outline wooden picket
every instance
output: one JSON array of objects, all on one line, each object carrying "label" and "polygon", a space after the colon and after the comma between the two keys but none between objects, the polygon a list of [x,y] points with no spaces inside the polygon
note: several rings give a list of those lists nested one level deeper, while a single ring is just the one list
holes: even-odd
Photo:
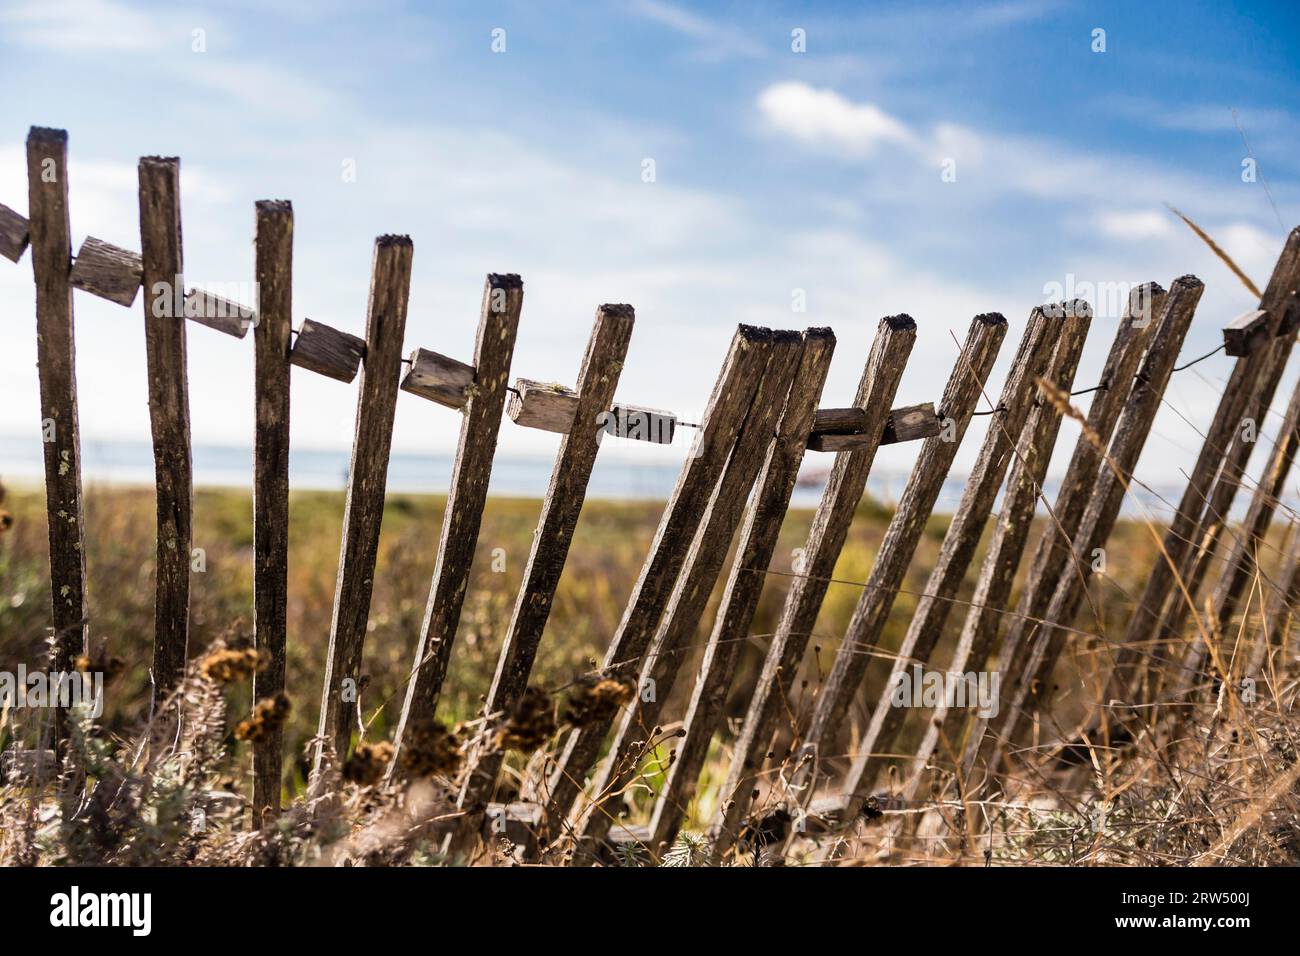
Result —
[{"label": "wooden picket", "polygon": [[[894,407],[917,331],[905,314],[881,320],[852,406],[819,408],[836,340],[829,329],[786,330],[739,326],[603,663],[592,676],[624,684],[628,703],[566,729],[556,758],[532,762],[520,801],[494,804],[504,756],[493,728],[536,690],[529,683],[604,436],[670,443],[684,424],[670,411],[615,401],[635,319],[631,305],[600,306],[573,390],[522,378],[509,385],[524,285],[513,273],[487,276],[472,363],[419,347],[403,359],[413,248],[405,235],[376,239],[364,339],[307,318],[293,334],[293,207],[283,200],[255,204],[255,310],[184,285],[178,159],[147,157],[139,161],[140,253],[89,236],[72,257],[66,132],[33,127],[28,140],[29,217],[0,205],[0,253],[16,263],[32,247],[50,551],[52,670],[67,671],[86,647],[88,611],[73,326],[73,288],[130,308],[142,285],[157,507],[153,704],[167,699],[187,667],[193,504],[186,320],[242,339],[252,327],[255,381],[253,602],[255,643],[267,661],[253,682],[255,702],[287,692],[290,367],[349,383],[360,377],[334,604],[315,744],[313,785],[333,785],[324,770],[346,760],[362,723],[362,676],[398,390],[405,390],[464,416],[428,599],[395,736],[395,755],[435,720],[468,586],[502,419],[563,435],[493,679],[458,777],[447,784],[457,806],[438,831],[448,860],[466,862],[499,832],[550,862],[606,861],[612,844],[642,843],[654,859],[668,852],[688,818],[711,747],[730,743],[731,760],[708,831],[710,859],[723,862],[742,839],[771,761],[770,801],[788,812],[852,824],[888,763],[902,769],[901,799],[913,802],[940,746],[965,787],[983,756],[994,783],[1033,725],[1050,713],[1049,679],[1070,639],[1100,552],[1109,541],[1204,288],[1195,276],[1133,290],[1096,387],[1072,391],[1093,315],[1078,300],[1033,310],[997,402],[976,413],[1007,328],[1000,314],[975,316],[939,403]],[[1255,674],[1273,649],[1285,645],[1300,590],[1300,532],[1284,542],[1267,597],[1253,584],[1300,445],[1300,386],[1296,387],[1242,523],[1228,521],[1257,436],[1286,370],[1300,323],[1300,229],[1291,232],[1258,307],[1224,327],[1224,350],[1237,361],[1154,563],[1112,656],[1105,700],[1169,702],[1228,672],[1215,639],[1246,607],[1269,625],[1241,661]],[[807,716],[790,697],[880,445],[921,441],[913,468],[830,669]],[[828,757],[851,711],[973,415],[992,415],[966,486],[847,772]],[[1008,695],[995,719],[941,705],[927,714],[916,748],[896,753],[916,716],[891,698],[904,671],[931,663],[956,604],[967,608],[947,669],[952,675],[996,666]],[[788,572],[773,557],[805,452],[836,455],[799,562]],[[276,727],[252,744],[252,826],[270,826],[280,810],[284,754]],[[754,687],[736,687],[739,664],[766,583],[791,582]],[[1060,490],[1026,563],[1049,463],[1066,414],[1084,421]],[[652,765],[663,772],[647,826],[622,819],[622,795]],[[709,633],[684,716],[670,712],[670,697],[702,627]],[[734,688],[750,699],[735,740],[724,734],[726,699]],[[968,601],[958,600],[1002,491],[1003,497]],[[769,753],[784,718],[790,726],[790,752]],[[1199,590],[1212,582],[1209,625],[1199,614]],[[1085,417],[1065,404],[1081,392],[1094,393]],[[715,619],[702,620],[727,568]],[[767,841],[779,854],[798,833]],[[1010,609],[1022,564],[1027,565],[1019,598]],[[388,781],[404,775],[393,758]]]}]

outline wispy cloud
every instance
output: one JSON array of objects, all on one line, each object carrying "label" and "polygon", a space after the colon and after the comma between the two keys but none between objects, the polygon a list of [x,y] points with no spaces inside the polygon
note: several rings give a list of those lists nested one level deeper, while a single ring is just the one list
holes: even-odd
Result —
[{"label": "wispy cloud", "polygon": [[733,57],[759,57],[765,52],[763,46],[735,27],[719,23],[679,6],[659,0],[633,0],[628,9],[636,16],[649,20],[690,39],[698,42],[695,52],[700,58],[721,60]]},{"label": "wispy cloud", "polygon": [[30,0],[8,6],[0,11],[0,20],[11,39],[23,45],[62,51],[138,51],[160,48],[166,41],[166,30],[161,28],[160,17],[145,14],[127,5],[108,0]]}]

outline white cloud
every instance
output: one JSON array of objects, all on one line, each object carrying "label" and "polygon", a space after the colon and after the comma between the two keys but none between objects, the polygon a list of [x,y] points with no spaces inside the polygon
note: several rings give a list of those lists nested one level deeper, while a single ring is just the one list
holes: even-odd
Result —
[{"label": "white cloud", "polygon": [[807,146],[824,148],[852,157],[870,156],[883,142],[908,145],[914,142],[914,136],[903,123],[869,103],[854,103],[832,89],[818,89],[801,82],[783,82],[768,87],[760,93],[757,102],[760,111],[771,129],[791,136]]},{"label": "white cloud", "polygon": [[1157,238],[1165,238],[1173,232],[1170,214],[1159,210],[1109,210],[1097,213],[1094,219],[1094,224],[1106,237],[1122,241],[1138,241]]}]

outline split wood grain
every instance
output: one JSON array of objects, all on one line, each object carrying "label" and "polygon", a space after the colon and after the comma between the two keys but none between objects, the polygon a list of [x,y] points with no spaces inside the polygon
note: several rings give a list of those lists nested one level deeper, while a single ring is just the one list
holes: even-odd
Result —
[{"label": "split wood grain", "polygon": [[149,405],[156,477],[157,550],[153,677],[155,703],[173,691],[183,674],[187,651],[192,535],[193,486],[185,321],[176,308],[183,285],[183,269],[178,158],[144,157],[138,164],[140,220]]},{"label": "split wood grain", "polygon": [[636,686],[639,692],[624,710],[607,757],[589,787],[596,802],[577,825],[578,859],[608,835],[614,817],[600,801],[604,795],[619,792],[634,776],[649,747],[709,599],[724,564],[745,507],[779,425],[802,351],[802,335],[780,330],[761,346],[768,354],[766,366],[724,472],[713,491],[706,515],[692,542],[677,583],[641,667]]},{"label": "split wood grain", "polygon": [[[33,271],[35,286],[37,353],[50,561],[52,645],[50,649],[50,668],[57,672],[71,672],[74,657],[86,650],[86,628],[84,528],[72,292],[68,277],[71,248],[69,220],[66,131],[32,126],[27,140],[28,188]],[[62,744],[65,729],[62,712],[56,712],[54,732],[56,746]]]},{"label": "split wood grain", "polygon": [[358,715],[362,658],[382,519],[412,267],[413,245],[408,236],[384,235],[375,239],[367,315],[365,363],[362,368],[345,505],[340,555],[314,759],[313,773],[320,773],[330,752],[341,763],[349,753],[352,729]]},{"label": "split wood grain", "polygon": [[71,271],[70,280],[74,287],[91,293],[120,305],[128,307],[132,305],[142,282],[143,264],[139,254],[116,246],[92,237],[87,237],[78,252]]},{"label": "split wood grain", "polygon": [[290,364],[298,366],[345,383],[352,383],[366,354],[367,340],[306,318],[295,339],[289,358]]},{"label": "split wood grain", "polygon": [[[748,808],[754,777],[761,769],[766,750],[812,632],[837,561],[863,493],[878,446],[870,445],[838,453],[812,522],[798,574],[792,582],[753,697],[748,708],[721,793],[722,801],[710,827],[711,855],[719,861],[731,845]],[[881,319],[853,404],[867,414],[864,434],[880,436],[915,341],[916,324],[908,315],[898,315]]]},{"label": "split wood grain", "polygon": [[[254,381],[256,417],[254,439],[254,619],[256,647],[268,655],[267,667],[253,677],[253,701],[272,698],[286,690],[290,423],[290,342],[293,318],[292,295],[293,210],[289,201],[263,200],[255,205],[255,277],[259,290],[259,320],[254,330]],[[253,805],[255,826],[263,826],[279,815],[282,786],[282,725],[276,724],[253,744]]]},{"label": "split wood grain", "polygon": [[463,411],[459,442],[443,520],[441,536],[424,619],[396,739],[399,752],[407,729],[432,720],[449,664],[478,538],[504,406],[523,299],[523,282],[517,274],[490,274],[486,279],[474,352],[475,388]]},{"label": "split wood grain", "polygon": [[[653,810],[649,827],[651,849],[661,855],[675,839],[694,794],[714,735],[723,720],[727,694],[732,685],[759,600],[796,482],[810,429],[827,376],[836,341],[830,329],[813,327],[805,332],[799,363],[775,440],[770,444],[754,497],[750,503],[735,558],[705,651],[683,726],[682,737]],[[854,407],[864,422],[866,412]]]},{"label": "split wood grain", "polygon": [[[602,671],[614,677],[634,678],[683,564],[688,547],[701,522],[709,496],[723,470],[735,441],[735,435],[752,401],[764,357],[756,346],[772,338],[771,330],[744,325],[738,327],[705,410],[694,443],[666,505],[649,552],[604,659]],[[538,797],[546,806],[546,843],[552,842],[562,829],[611,724],[607,720],[600,725],[575,729],[568,734],[560,757]]]},{"label": "split wood grain", "polygon": [[[519,702],[526,688],[547,623],[603,435],[598,419],[612,403],[633,330],[635,310],[629,305],[606,304],[599,309],[577,377],[576,407],[559,449],[506,636],[483,711],[489,717],[507,712]],[[494,789],[504,754],[485,750],[471,754],[456,805],[470,814],[448,848],[453,859],[465,851],[475,829],[473,822]],[[586,422],[588,427],[572,428],[572,421]]]},{"label": "split wood grain", "polygon": [[[1039,392],[1038,379],[1046,373],[1067,323],[1077,320],[1054,318],[1041,308],[1033,311],[1010,369],[974,466],[942,542],[936,563],[919,598],[882,695],[877,704],[843,786],[846,793],[859,795],[877,753],[890,753],[908,710],[892,705],[892,692],[900,675],[914,663],[926,664],[940,637],[955,596],[971,561]],[[821,690],[796,763],[795,780],[816,781],[819,759],[836,737],[861,686],[871,660],[868,652],[878,644],[899,586],[914,553],[915,541],[909,535],[902,550],[881,548],[876,563],[886,569],[878,588],[863,593],[876,596],[867,606],[882,608],[868,619],[855,616],[839,648],[831,671]],[[924,525],[924,515],[910,519],[913,526]]]}]

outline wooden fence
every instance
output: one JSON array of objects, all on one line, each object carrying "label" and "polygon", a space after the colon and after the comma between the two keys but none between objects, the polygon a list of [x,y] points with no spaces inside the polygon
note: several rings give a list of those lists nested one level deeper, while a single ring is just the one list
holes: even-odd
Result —
[{"label": "wooden fence", "polygon": [[[1008,327],[1001,314],[974,317],[938,405],[895,406],[917,327],[906,314],[881,319],[852,406],[818,408],[836,342],[832,330],[738,327],[639,576],[597,674],[617,701],[570,729],[515,804],[494,804],[504,755],[489,731],[468,742],[460,778],[448,782],[460,813],[446,829],[445,850],[460,861],[502,834],[552,862],[592,863],[618,844],[639,844],[655,859],[673,843],[687,817],[709,751],[724,730],[725,707],[766,579],[781,575],[791,584],[737,734],[708,842],[715,861],[754,841],[757,796],[796,832],[849,826],[891,773],[895,799],[914,800],[943,740],[951,774],[1000,765],[1049,703],[1043,691],[1064,648],[1080,633],[1073,625],[1121,509],[1203,289],[1190,275],[1134,289],[1096,387],[1085,418],[1067,405],[1093,316],[1083,301],[1044,305],[1032,311],[996,403],[987,398],[991,371]],[[529,680],[604,435],[671,443],[682,425],[672,413],[615,401],[635,318],[631,305],[601,305],[572,390],[509,377],[524,293],[518,275],[487,276],[474,354],[467,363],[421,348],[402,358],[414,245],[405,235],[376,239],[364,339],[310,320],[292,330],[292,205],[271,200],[255,204],[256,311],[184,285],[178,159],[149,157],[139,161],[140,254],[91,238],[71,255],[66,132],[33,127],[28,140],[28,217],[0,205],[0,252],[16,263],[31,243],[50,546],[52,669],[67,670],[86,644],[84,529],[74,353],[73,288],[131,307],[142,285],[158,518],[153,674],[157,707],[186,666],[193,487],[184,319],[241,338],[253,327],[256,403],[254,494],[254,637],[270,663],[255,679],[255,700],[285,690],[290,369],[360,384],[314,769],[345,761],[361,721],[359,690],[398,388],[462,414],[460,437],[427,606],[395,739],[397,757],[435,727],[474,556],[501,418],[564,435],[482,717],[488,729],[538,695]],[[1290,402],[1271,456],[1239,528],[1227,520],[1300,326],[1300,229],[1291,233],[1257,309],[1223,329],[1234,369],[1121,642],[1105,700],[1140,701],[1196,693],[1205,676],[1223,676],[1215,642],[1199,616],[1185,656],[1164,660],[1147,649],[1179,634],[1204,589],[1220,627],[1237,612],[1300,442],[1300,389]],[[806,651],[880,445],[919,441],[916,460],[829,672],[807,714],[793,702]],[[885,683],[857,748],[842,759],[832,751],[872,664],[892,609],[967,429],[976,415],[991,416],[968,481]],[[942,705],[932,712],[894,706],[891,696],[905,670],[929,663],[953,611],[965,613],[947,674],[983,671],[993,659],[1009,694],[994,720]],[[796,571],[773,567],[777,539],[806,453],[835,456]],[[254,744],[252,807],[259,826],[280,812],[283,743],[276,732]],[[619,794],[650,764],[666,764],[646,827],[622,821]],[[725,581],[684,715],[667,708],[716,586]],[[1064,416],[1078,416],[1083,427],[1054,503],[1043,494],[1046,472]],[[1276,614],[1300,593],[1300,534],[1284,555]],[[1041,501],[1046,519],[1014,607],[1011,596]],[[924,728],[915,752],[895,753],[911,721]],[[987,536],[970,601],[958,597]],[[1212,583],[1214,556],[1225,542],[1229,551]]]}]

